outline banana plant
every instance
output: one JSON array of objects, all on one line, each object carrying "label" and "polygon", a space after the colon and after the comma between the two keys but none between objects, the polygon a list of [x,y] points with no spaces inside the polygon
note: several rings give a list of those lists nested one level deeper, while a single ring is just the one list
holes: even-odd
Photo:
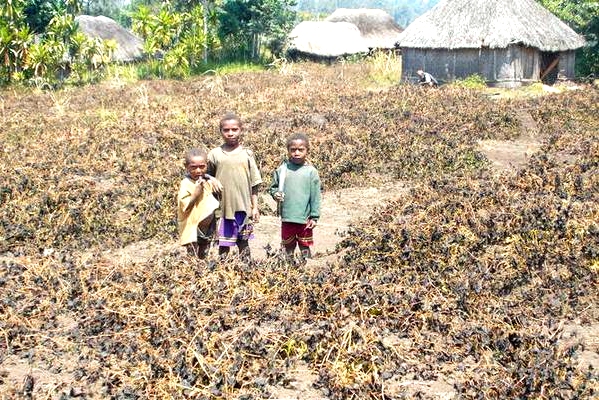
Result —
[{"label": "banana plant", "polygon": [[154,22],[155,24],[153,34],[154,38],[163,50],[167,50],[175,44],[181,31],[181,14],[172,13],[165,9],[162,9],[155,18]]},{"label": "banana plant", "polygon": [[3,69],[10,70],[12,65],[11,56],[12,52],[13,34],[12,30],[8,26],[0,25],[0,61]]},{"label": "banana plant", "polygon": [[23,62],[27,52],[26,48],[32,40],[32,36],[30,35],[26,25],[23,24],[23,14],[24,0],[3,0],[0,4],[0,63],[4,78],[6,82],[10,81],[12,74],[21,70]]},{"label": "banana plant", "polygon": [[186,49],[182,44],[171,49],[165,54],[164,61],[164,65],[165,71],[169,76],[176,77],[183,77],[189,74],[189,61],[186,53]]},{"label": "banana plant", "polygon": [[135,11],[130,14],[132,21],[132,31],[136,34],[140,36],[144,41],[148,39],[152,33],[153,21],[153,13],[150,7],[144,5],[140,5]]}]

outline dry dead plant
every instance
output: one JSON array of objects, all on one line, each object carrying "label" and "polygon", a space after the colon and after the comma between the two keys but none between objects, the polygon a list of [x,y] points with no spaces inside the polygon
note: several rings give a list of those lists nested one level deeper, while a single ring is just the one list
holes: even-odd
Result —
[{"label": "dry dead plant", "polygon": [[[590,398],[596,390],[597,372],[578,367],[584,344],[559,345],[563,323],[582,323],[591,330],[599,321],[597,302],[598,257],[597,88],[519,101],[491,100],[476,91],[445,88],[428,92],[406,84],[375,92],[362,88],[363,66],[348,64],[329,67],[308,64],[287,74],[276,71],[207,77],[198,82],[152,81],[115,87],[79,88],[63,93],[2,94],[2,182],[0,186],[0,390],[16,394],[22,387],[22,377],[16,382],[10,362],[26,359],[28,365],[60,372],[48,386],[33,386],[34,396],[62,395],[83,386],[88,397],[141,398],[273,398],[277,388],[290,386],[289,373],[299,362],[314,371],[313,389],[323,397],[374,399],[385,395],[410,396],[406,387],[447,380],[457,398]],[[190,146],[216,147],[221,141],[216,128],[220,114],[231,109],[240,112],[249,130],[244,143],[255,152],[266,186],[284,154],[284,141],[289,132],[304,131],[312,137],[311,161],[319,168],[326,191],[370,184],[373,176],[384,175],[387,180],[409,180],[411,189],[376,209],[364,198],[364,221],[355,221],[337,250],[338,259],[327,264],[316,259],[310,268],[292,265],[275,256],[248,264],[236,258],[196,261],[170,248],[176,235],[174,192],[183,172],[179,159]],[[475,144],[482,139],[509,140],[521,132],[514,108],[528,108],[544,141],[538,153],[520,168],[495,175]]]}]

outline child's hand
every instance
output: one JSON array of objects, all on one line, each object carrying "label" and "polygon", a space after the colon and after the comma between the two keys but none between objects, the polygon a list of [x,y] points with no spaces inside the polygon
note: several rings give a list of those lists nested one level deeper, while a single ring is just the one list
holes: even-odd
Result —
[{"label": "child's hand", "polygon": [[213,188],[213,192],[218,194],[222,193],[223,189],[223,185],[222,184],[219,180],[214,177],[213,177],[210,175],[206,174],[205,177],[205,179],[209,181],[211,184]]},{"label": "child's hand", "polygon": [[315,228],[317,224],[317,220],[313,219],[309,219],[306,224],[306,228],[309,229],[313,229]]},{"label": "child's hand", "polygon": [[204,181],[201,179],[196,182],[196,183],[194,192],[193,197],[196,198],[202,195],[204,188],[205,181]]},{"label": "child's hand", "polygon": [[276,201],[281,202],[283,202],[285,197],[284,192],[277,191],[279,192],[274,193],[273,197]]}]

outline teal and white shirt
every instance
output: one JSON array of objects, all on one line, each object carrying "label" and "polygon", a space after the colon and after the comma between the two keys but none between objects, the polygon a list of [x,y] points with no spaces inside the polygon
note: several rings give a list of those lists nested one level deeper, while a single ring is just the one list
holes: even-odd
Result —
[{"label": "teal and white shirt", "polygon": [[284,182],[283,191],[285,195],[281,210],[281,221],[288,222],[304,224],[310,219],[318,220],[320,216],[321,196],[321,183],[318,172],[312,164],[306,162],[302,165],[297,165],[286,160],[273,174],[273,179],[269,191],[272,196],[279,190],[280,177],[284,174]]}]

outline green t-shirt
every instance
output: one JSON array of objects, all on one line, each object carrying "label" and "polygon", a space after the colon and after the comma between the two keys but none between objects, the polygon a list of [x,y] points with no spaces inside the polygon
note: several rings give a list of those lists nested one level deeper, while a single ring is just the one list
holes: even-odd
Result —
[{"label": "green t-shirt", "polygon": [[321,194],[321,184],[318,172],[314,166],[308,163],[301,165],[297,165],[286,160],[273,174],[272,184],[269,191],[272,196],[278,191],[279,182],[283,168],[286,168],[283,191],[285,195],[281,210],[281,220],[284,222],[300,223],[305,224],[309,218],[317,220],[320,216]]}]

